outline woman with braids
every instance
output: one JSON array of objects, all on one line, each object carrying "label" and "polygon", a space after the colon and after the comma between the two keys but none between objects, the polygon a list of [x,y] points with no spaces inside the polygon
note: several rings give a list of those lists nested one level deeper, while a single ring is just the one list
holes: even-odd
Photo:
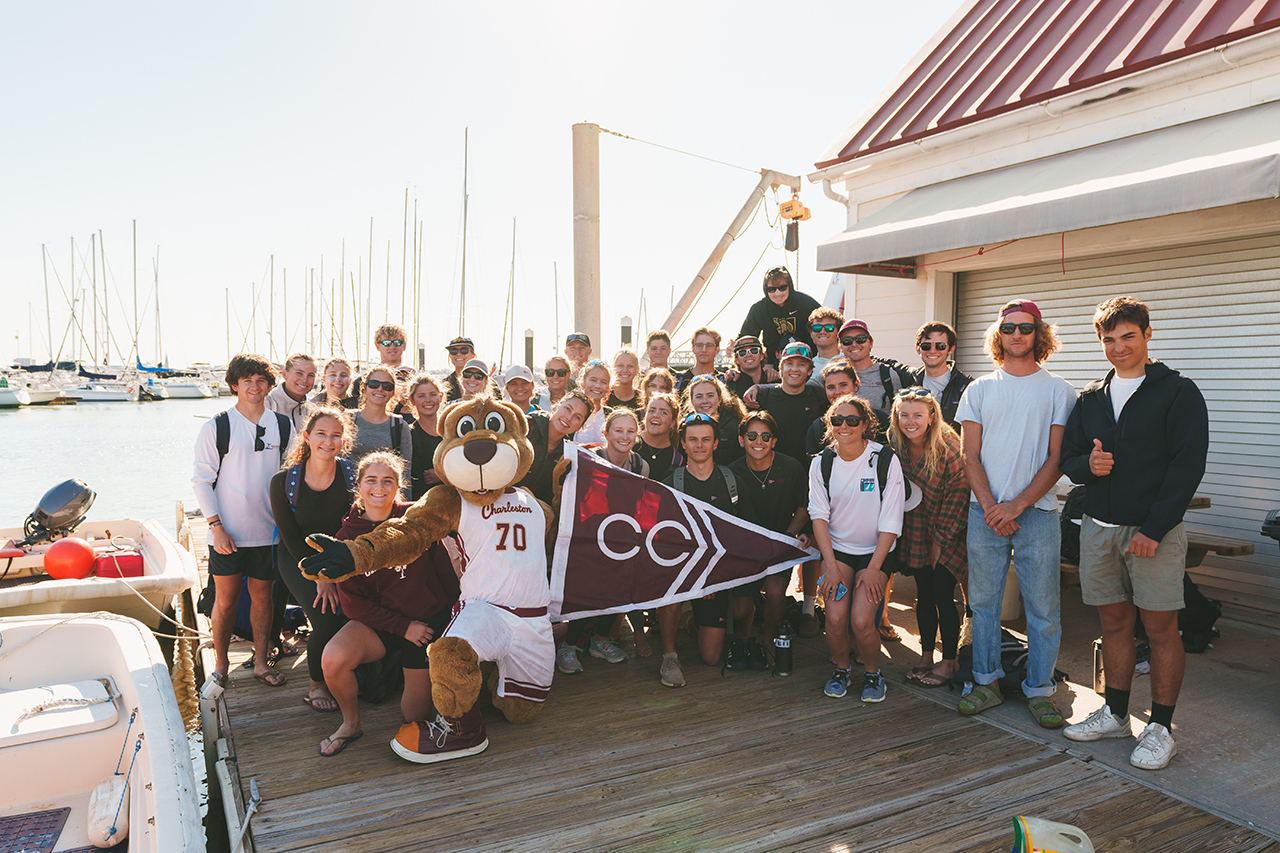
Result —
[{"label": "woman with braids", "polygon": [[720,379],[710,373],[694,377],[684,389],[684,414],[699,413],[706,414],[717,420],[721,435],[727,439],[719,442],[713,456],[716,465],[728,465],[744,455],[743,447],[731,437],[738,435],[740,425],[747,412],[741,401],[729,391]]},{"label": "woman with braids", "polygon": [[303,609],[313,629],[307,639],[307,659],[311,685],[304,702],[314,710],[324,712],[338,711],[338,706],[325,682],[321,661],[325,646],[347,621],[339,611],[339,601],[335,583],[307,580],[299,571],[298,562],[313,551],[305,543],[306,536],[317,533],[336,535],[353,502],[354,473],[344,456],[353,436],[350,413],[334,405],[321,405],[312,409],[281,471],[271,479],[270,501],[280,540],[274,551],[281,579]]},{"label": "woman with braids", "polygon": [[[922,650],[919,663],[906,678],[923,687],[940,687],[956,672],[960,619],[953,596],[957,580],[963,586],[967,580],[967,524],[970,489],[964,472],[960,436],[944,421],[938,402],[925,388],[917,387],[900,390],[893,400],[888,439],[901,462],[905,476],[922,490],[920,505],[905,514],[899,550],[899,569],[915,577],[918,589],[917,614]],[[942,660],[934,665],[935,632],[941,632]]]}]

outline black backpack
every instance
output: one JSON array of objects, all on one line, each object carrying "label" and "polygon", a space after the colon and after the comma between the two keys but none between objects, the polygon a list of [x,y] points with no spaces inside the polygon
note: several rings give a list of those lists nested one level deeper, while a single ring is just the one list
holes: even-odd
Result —
[{"label": "black backpack", "polygon": [[[225,410],[214,416],[216,449],[218,453],[219,467],[229,451],[231,429],[230,424],[229,412]],[[280,438],[279,452],[281,465],[283,463],[292,434],[292,422],[288,416],[278,412],[274,412],[277,419]],[[217,481],[216,476],[212,487],[216,489]]]},{"label": "black backpack", "polygon": [[[895,454],[891,447],[884,445],[881,450],[875,452],[877,476],[881,502],[886,488],[889,469]],[[823,479],[823,483],[829,499],[831,494],[830,484],[836,453],[832,447],[824,447],[820,454],[820,466]],[[911,497],[914,486],[904,474],[904,499]]]}]

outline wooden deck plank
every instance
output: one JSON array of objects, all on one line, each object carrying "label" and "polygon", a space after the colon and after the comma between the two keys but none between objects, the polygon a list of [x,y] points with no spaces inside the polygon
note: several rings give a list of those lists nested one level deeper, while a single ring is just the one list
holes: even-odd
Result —
[{"label": "wooden deck plank", "polygon": [[[315,714],[300,702],[307,681],[304,659],[286,660],[291,684],[273,690],[236,671],[228,696],[242,779],[256,778],[266,800],[252,831],[259,853],[295,850],[333,851],[671,850],[1009,850],[1013,814],[1027,813],[1082,826],[1100,850],[1280,852],[1271,840],[1055,750],[950,712],[891,685],[887,702],[876,707],[824,698],[819,689],[830,668],[818,646],[797,647],[795,676],[783,680],[764,673],[728,673],[686,663],[687,688],[673,691],[658,685],[656,657],[613,666],[589,659],[583,675],[557,678],[545,711],[529,726],[512,726],[490,709],[484,713],[492,745],[479,757],[429,766],[409,765],[386,746],[401,721],[397,701],[362,708],[365,737],[334,760],[317,756],[318,743],[340,723],[337,714]],[[682,660],[693,661],[693,648],[682,644]]]}]

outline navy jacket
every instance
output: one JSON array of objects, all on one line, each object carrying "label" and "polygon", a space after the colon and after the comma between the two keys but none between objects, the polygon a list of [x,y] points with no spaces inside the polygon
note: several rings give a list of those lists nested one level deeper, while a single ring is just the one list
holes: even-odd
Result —
[{"label": "navy jacket", "polygon": [[[1146,378],[1125,405],[1118,424],[1114,419],[1110,387],[1115,370],[1084,388],[1065,428],[1061,454],[1061,469],[1074,482],[1087,485],[1083,511],[1100,522],[1139,527],[1139,532],[1158,542],[1181,521],[1204,475],[1209,441],[1209,426],[1206,402],[1193,381],[1156,360],[1146,365]],[[1112,474],[1096,478],[1088,467],[1094,439],[1101,440],[1103,450],[1114,454]]]},{"label": "navy jacket", "polygon": [[[966,388],[973,381],[973,377],[959,371],[954,364],[950,366],[951,374],[949,381],[943,392],[940,406],[944,420],[959,433],[962,426],[955,420],[959,402]],[[926,369],[922,367],[911,372],[912,381],[914,385],[922,387]]]}]

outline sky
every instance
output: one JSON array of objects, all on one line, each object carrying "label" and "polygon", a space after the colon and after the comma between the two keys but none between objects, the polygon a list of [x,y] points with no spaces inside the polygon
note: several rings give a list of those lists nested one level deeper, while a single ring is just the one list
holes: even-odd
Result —
[{"label": "sky", "polygon": [[[429,367],[444,367],[444,344],[458,332],[465,133],[467,193],[466,331],[491,363],[520,358],[524,329],[534,329],[536,359],[541,362],[573,327],[572,124],[586,121],[642,141],[600,135],[602,337],[595,354],[609,356],[620,343],[620,318],[632,316],[635,337],[660,325],[751,193],[762,167],[802,177],[959,7],[959,0],[802,2],[596,3],[592,2],[150,4],[86,2],[0,4],[0,282],[0,359],[92,356],[110,332],[112,364],[131,353],[135,313],[135,220],[138,351],[146,364],[225,363],[229,351],[256,350],[280,360],[291,350],[368,357],[367,325],[403,320],[412,337],[413,236],[404,237],[406,189],[411,233],[415,202],[421,230],[421,307],[415,327]],[[823,300],[831,277],[814,269],[814,246],[845,227],[845,210],[806,180],[800,198],[814,216],[800,225],[800,252],[786,253],[772,193],[728,253],[676,343],[704,322],[732,336],[772,265],[787,264],[801,289]],[[89,242],[101,231],[107,271],[97,262],[99,310],[93,311]],[[513,282],[514,316],[504,317],[509,283]]]}]

